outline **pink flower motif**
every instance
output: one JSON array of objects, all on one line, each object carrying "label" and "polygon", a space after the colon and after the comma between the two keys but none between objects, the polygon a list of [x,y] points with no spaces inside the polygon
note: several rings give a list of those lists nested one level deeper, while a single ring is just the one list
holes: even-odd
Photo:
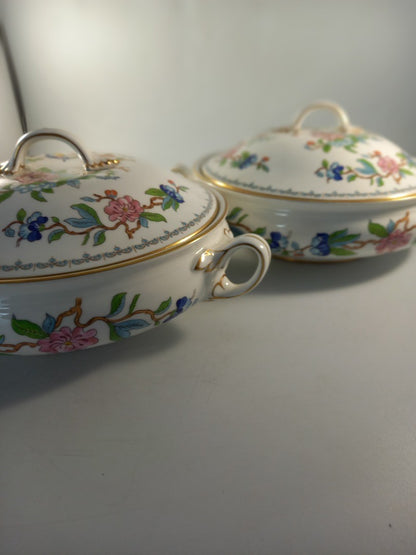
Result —
[{"label": "pink flower motif", "polygon": [[392,252],[399,249],[404,247],[408,244],[411,239],[412,235],[411,233],[405,231],[395,230],[390,234],[386,237],[380,240],[380,241],[376,246],[376,250],[379,255],[385,252]]},{"label": "pink flower motif", "polygon": [[244,143],[242,142],[241,142],[223,154],[222,158],[228,159],[232,159],[233,158]]},{"label": "pink flower motif", "polygon": [[136,200],[135,200],[130,196],[127,195],[122,197],[111,200],[108,205],[104,209],[105,213],[109,216],[110,221],[115,221],[117,220],[125,223],[127,220],[131,222],[136,221],[144,210],[140,203]]},{"label": "pink flower motif", "polygon": [[395,159],[388,156],[379,156],[377,163],[380,168],[385,172],[389,174],[395,174],[399,172],[399,167],[398,163]]},{"label": "pink flower motif", "polygon": [[317,137],[325,139],[328,141],[333,141],[339,139],[343,139],[344,135],[340,133],[333,132],[319,131],[313,131],[312,134],[315,137]]},{"label": "pink flower motif", "polygon": [[99,342],[97,336],[96,338],[97,329],[91,329],[87,331],[77,326],[73,331],[68,327],[63,327],[60,329],[52,332],[49,337],[38,340],[39,350],[42,352],[49,353],[68,352],[80,349],[84,349]]},{"label": "pink flower motif", "polygon": [[54,174],[45,172],[35,171],[27,171],[27,172],[15,174],[14,178],[22,184],[28,184],[40,182],[51,181],[55,181],[56,177]]}]

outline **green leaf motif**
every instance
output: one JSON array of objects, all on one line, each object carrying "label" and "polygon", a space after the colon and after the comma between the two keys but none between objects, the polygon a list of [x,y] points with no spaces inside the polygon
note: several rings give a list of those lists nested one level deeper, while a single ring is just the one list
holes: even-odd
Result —
[{"label": "green leaf motif", "polygon": [[102,230],[98,230],[94,235],[94,240],[93,245],[96,246],[103,244],[105,242],[106,238],[105,232]]},{"label": "green leaf motif", "polygon": [[348,230],[346,227],[345,229],[337,231],[331,234],[328,241],[330,246],[331,245],[342,244],[346,244],[357,240],[360,238],[360,234],[348,234]]},{"label": "green leaf motif", "polygon": [[89,231],[85,236],[82,242],[82,246],[83,246],[88,242],[90,235]]},{"label": "green leaf motif", "polygon": [[167,310],[168,310],[171,305],[172,300],[170,296],[169,299],[166,300],[161,303],[158,308],[155,312],[155,314],[161,314]]},{"label": "green leaf motif", "polygon": [[102,224],[98,215],[96,211],[90,206],[83,203],[79,203],[81,204],[77,204],[71,205],[71,208],[77,210],[80,215],[80,216],[85,217],[89,217],[88,216],[94,220],[97,224]]},{"label": "green leaf motif", "polygon": [[242,208],[238,207],[234,207],[229,214],[228,213],[227,219],[232,220],[238,216],[238,215],[242,210]]},{"label": "green leaf motif", "polygon": [[261,227],[263,228],[258,228],[254,230],[254,233],[261,236],[264,236],[266,232],[266,227]]},{"label": "green leaf motif", "polygon": [[5,191],[1,193],[0,194],[0,203],[6,200],[12,195],[13,195],[14,191]]},{"label": "green leaf motif", "polygon": [[367,160],[363,158],[357,160],[360,162],[362,166],[361,168],[357,168],[357,172],[358,171],[363,174],[368,175],[377,174],[376,167],[375,169],[374,165]]},{"label": "green leaf motif", "polygon": [[328,152],[331,150],[331,145],[329,144],[325,144],[323,147],[323,151],[327,153]]},{"label": "green leaf motif", "polygon": [[401,174],[404,175],[408,175],[412,176],[413,174],[413,172],[405,168],[401,168],[400,171]]},{"label": "green leaf motif", "polygon": [[388,236],[389,234],[388,230],[382,225],[374,222],[370,221],[368,225],[368,232],[379,237],[384,238]]},{"label": "green leaf motif", "polygon": [[356,254],[354,251],[340,247],[331,247],[330,249],[330,253],[334,255],[341,256],[350,256]]},{"label": "green leaf motif", "polygon": [[60,221],[60,219],[58,217],[52,216],[52,218],[51,218],[54,223],[59,223]]},{"label": "green leaf motif", "polygon": [[12,324],[12,329],[19,335],[25,336],[34,339],[42,339],[48,337],[48,334],[38,325],[28,320],[18,320],[13,316],[11,324]]},{"label": "green leaf motif", "polygon": [[140,294],[136,294],[133,299],[130,305],[128,313],[129,315],[133,313],[137,304],[137,302],[140,296]]},{"label": "green leaf motif", "polygon": [[165,217],[163,215],[156,213],[146,212],[142,212],[140,215],[141,218],[144,218],[148,220],[158,222],[162,221],[166,222],[167,221]]},{"label": "green leaf motif", "polygon": [[27,214],[25,210],[22,207],[17,213],[16,218],[18,221],[22,223],[24,220]]},{"label": "green leaf motif", "polygon": [[113,316],[119,314],[123,309],[125,304],[126,294],[125,292],[117,294],[112,298],[111,304],[111,307],[109,315]]},{"label": "green leaf motif", "polygon": [[329,164],[328,160],[324,159],[323,161],[322,159],[322,167],[326,169],[328,169],[329,165]]},{"label": "green leaf motif", "polygon": [[154,188],[150,188],[145,191],[145,194],[152,195],[150,196],[165,197],[166,195],[166,193],[160,189]]},{"label": "green leaf motif", "polygon": [[41,202],[47,202],[47,201],[40,191],[32,191],[31,193],[31,197],[35,200]]},{"label": "green leaf motif", "polygon": [[164,202],[162,206],[162,210],[166,210],[170,208],[171,207],[173,203],[173,199],[171,197]]},{"label": "green leaf motif", "polygon": [[336,232],[331,233],[329,237],[329,241],[335,241],[340,238],[345,236],[347,234],[348,230],[348,228],[345,228],[345,229],[334,231]]},{"label": "green leaf motif", "polygon": [[354,175],[350,175],[347,177],[347,181],[350,182],[354,181],[357,177],[357,176],[353,174]]},{"label": "green leaf motif", "polygon": [[108,323],[109,329],[109,337],[111,341],[117,341],[121,339],[121,338],[117,333],[112,323]]},{"label": "green leaf motif", "polygon": [[48,242],[50,243],[54,241],[59,240],[65,232],[65,231],[61,229],[57,229],[52,231],[51,232],[48,236]]}]

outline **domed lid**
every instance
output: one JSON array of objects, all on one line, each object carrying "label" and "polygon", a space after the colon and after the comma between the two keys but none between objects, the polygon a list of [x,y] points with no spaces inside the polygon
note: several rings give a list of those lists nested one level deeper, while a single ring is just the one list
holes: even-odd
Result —
[{"label": "domed lid", "polygon": [[[0,166],[0,282],[48,279],[98,271],[136,262],[168,252],[199,234],[215,219],[218,211],[218,201],[213,193],[177,174],[160,170],[131,158],[111,154],[89,155],[74,138],[63,132],[49,128],[25,134],[18,142],[11,159]],[[68,156],[47,154],[30,157],[25,154],[28,146],[35,141],[46,138],[62,140],[76,151]]]},{"label": "domed lid", "polygon": [[[296,200],[336,201],[341,202],[383,201],[406,198],[416,195],[416,159],[410,156],[395,144],[382,137],[352,126],[343,108],[331,103],[317,103],[309,106],[301,113],[292,126],[270,130],[226,152],[208,157],[199,164],[197,170],[201,177],[219,186],[258,196]],[[301,128],[307,114],[319,109],[331,110],[340,118],[340,125],[335,131]]]}]

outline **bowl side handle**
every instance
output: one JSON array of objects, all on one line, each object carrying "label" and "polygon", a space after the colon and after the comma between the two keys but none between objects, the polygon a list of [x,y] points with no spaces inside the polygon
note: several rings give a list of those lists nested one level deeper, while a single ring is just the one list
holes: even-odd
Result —
[{"label": "bowl side handle", "polygon": [[[199,257],[194,267],[195,271],[202,271],[209,275],[207,282],[206,300],[236,297],[247,293],[256,287],[264,277],[270,264],[271,258],[271,253],[270,248],[266,240],[255,234],[249,233],[233,238],[230,242],[223,250],[216,250],[206,249]],[[255,253],[257,260],[257,265],[255,270],[249,279],[244,282],[236,284],[231,281],[228,277],[226,271],[227,266],[231,258],[237,250],[248,249]]]}]

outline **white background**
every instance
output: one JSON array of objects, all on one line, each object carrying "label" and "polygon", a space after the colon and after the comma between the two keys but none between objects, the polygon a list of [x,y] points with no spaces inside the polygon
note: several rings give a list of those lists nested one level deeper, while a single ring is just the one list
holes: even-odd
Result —
[{"label": "white background", "polygon": [[[167,326],[121,343],[61,357],[0,359],[0,553],[5,555],[108,554],[203,554],[240,555],[308,554],[416,554],[416,388],[414,322],[416,257],[413,252],[340,265],[296,265],[274,260],[265,280],[254,293],[237,300],[202,304]],[[30,129],[42,126],[61,127],[75,134],[93,149],[126,152],[168,167],[179,161],[191,163],[202,154],[230,145],[265,128],[288,123],[305,104],[323,98],[341,102],[355,123],[388,136],[410,152],[416,152],[416,84],[414,67],[416,3],[401,1],[324,2],[200,1],[12,1],[0,2],[0,15],[9,38],[21,82]],[[1,158],[6,158],[17,137],[5,66],[1,78]]]}]

